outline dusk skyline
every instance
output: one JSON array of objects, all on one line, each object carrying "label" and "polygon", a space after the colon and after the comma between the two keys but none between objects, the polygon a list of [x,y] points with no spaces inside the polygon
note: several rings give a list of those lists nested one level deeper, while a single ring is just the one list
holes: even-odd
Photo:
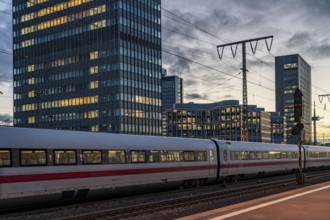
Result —
[{"label": "dusk skyline", "polygon": [[[195,0],[168,1],[162,0],[162,34],[163,66],[167,71],[169,75],[177,74],[183,78],[184,96],[184,102],[206,103],[232,99],[242,100],[241,64],[241,51],[237,51],[237,57],[233,59],[229,48],[225,49],[224,57],[220,62],[217,54],[216,46],[228,42],[273,35],[274,39],[271,52],[268,53],[264,42],[260,41],[254,57],[248,44],[247,51],[251,56],[247,56],[248,80],[254,84],[248,83],[248,103],[263,107],[268,111],[275,111],[275,56],[291,54],[300,54],[312,67],[312,100],[316,102],[317,115],[324,118],[318,122],[318,140],[322,141],[324,133],[326,140],[330,139],[330,101],[326,99],[320,102],[318,95],[329,94],[328,86],[330,79],[327,75],[330,71],[330,41],[328,37],[330,33],[330,28],[328,24],[330,17],[330,2],[325,0],[319,1],[263,1],[259,0],[245,1],[241,0],[227,1],[217,1],[207,0],[202,2]],[[0,39],[2,43],[0,49],[0,91],[4,94],[0,94],[0,120],[5,120],[12,117],[13,96],[12,73],[12,24],[10,1],[0,1]],[[179,55],[205,65],[205,67],[178,57]],[[184,25],[185,21],[179,18],[183,18],[196,26]],[[211,67],[218,70],[218,72],[206,67]],[[225,75],[219,71],[227,73],[232,76]],[[196,29],[201,28],[204,32]]]}]

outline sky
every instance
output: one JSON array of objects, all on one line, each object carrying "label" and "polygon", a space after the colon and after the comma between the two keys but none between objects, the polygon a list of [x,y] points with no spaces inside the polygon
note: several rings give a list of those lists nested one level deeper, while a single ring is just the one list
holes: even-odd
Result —
[{"label": "sky", "polygon": [[[224,57],[220,60],[215,46],[231,42],[274,35],[271,51],[268,52],[265,41],[259,41],[256,53],[252,52],[249,44],[246,49],[247,53],[248,104],[253,104],[263,108],[267,111],[275,111],[275,71],[274,64],[275,56],[294,54],[299,54],[312,66],[312,99],[316,104],[316,113],[322,118],[318,123],[318,139],[330,142],[330,101],[326,97],[321,101],[317,95],[330,94],[330,24],[330,0],[276,0],[202,0],[162,0],[162,34],[163,68],[167,69],[169,75],[177,75],[182,77],[184,81],[184,102],[207,103],[233,99],[242,100],[242,76],[241,71],[242,63],[241,48],[239,48],[234,59],[228,46],[224,49]],[[12,56],[5,53],[0,53],[0,91],[4,94],[0,94],[0,121],[10,119],[12,120],[13,93],[12,76]],[[12,52],[12,30],[11,9],[10,0],[0,0],[0,51]]]}]

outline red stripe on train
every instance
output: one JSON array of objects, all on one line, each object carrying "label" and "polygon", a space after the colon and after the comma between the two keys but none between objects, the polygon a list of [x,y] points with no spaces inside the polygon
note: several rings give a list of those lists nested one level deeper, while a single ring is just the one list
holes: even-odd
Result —
[{"label": "red stripe on train", "polygon": [[117,170],[95,171],[78,172],[60,173],[33,174],[16,175],[0,176],[0,183],[29,182],[36,181],[47,181],[51,180],[70,179],[86,178],[101,177],[120,176],[131,175],[146,174],[159,173],[174,172],[191,171],[215,169],[216,169],[216,166],[210,166],[199,166],[181,167],[159,168],[153,168],[135,169]]},{"label": "red stripe on train", "polygon": [[[163,173],[172,172],[195,171],[202,170],[217,169],[216,165],[204,166],[179,167],[161,168],[155,168],[135,169],[117,170],[97,171],[79,172],[57,173],[35,174],[13,175],[4,176],[0,176],[0,184],[5,183],[26,182],[55,180],[66,179],[90,178],[97,177],[118,176],[133,175],[144,174]],[[222,164],[219,169],[232,168],[242,168],[262,166],[282,165],[297,164],[298,168],[298,161],[291,161],[265,162],[242,163],[230,164]],[[321,162],[321,160],[314,160],[312,161],[306,161],[309,162]],[[329,160],[322,160],[322,162],[330,162]]]}]

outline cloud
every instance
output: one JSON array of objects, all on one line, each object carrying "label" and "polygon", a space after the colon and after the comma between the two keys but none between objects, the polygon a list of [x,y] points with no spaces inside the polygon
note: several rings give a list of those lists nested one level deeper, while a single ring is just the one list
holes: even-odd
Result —
[{"label": "cloud", "polygon": [[228,94],[221,97],[223,99],[232,99],[236,97],[233,96]]},{"label": "cloud", "polygon": [[193,100],[197,100],[195,99],[199,100],[203,99],[204,100],[208,99],[208,97],[205,93],[205,95],[202,95],[197,93],[193,93],[191,94],[185,94],[185,99]]},{"label": "cloud", "polygon": [[184,86],[194,86],[199,84],[200,83],[196,80],[192,79],[185,79],[183,80]]},{"label": "cloud", "polygon": [[8,114],[0,114],[0,122],[12,123],[13,119],[13,116]]},{"label": "cloud", "polygon": [[287,42],[287,47],[291,48],[295,48],[303,46],[309,45],[312,40],[312,39],[309,33],[305,32],[301,32],[293,35]]}]

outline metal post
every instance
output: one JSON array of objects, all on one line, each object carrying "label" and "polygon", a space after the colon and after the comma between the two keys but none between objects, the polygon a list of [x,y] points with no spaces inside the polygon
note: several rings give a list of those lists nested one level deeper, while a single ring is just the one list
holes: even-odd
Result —
[{"label": "metal post", "polygon": [[243,82],[243,86],[242,84],[243,90],[243,100],[242,125],[242,141],[248,142],[248,119],[247,102],[248,104],[247,97],[247,80],[246,71],[247,73],[246,64],[246,44],[244,41],[242,44],[242,61]]},{"label": "metal post", "polygon": [[[224,50],[224,47],[229,46],[230,46],[233,57],[237,56],[236,55],[237,49],[238,44],[242,44],[242,52],[243,64],[242,68],[243,74],[243,102],[242,113],[241,118],[242,122],[241,141],[248,141],[248,118],[247,103],[248,105],[247,98],[247,80],[246,71],[247,73],[246,64],[246,43],[250,43],[251,49],[254,55],[257,49],[257,44],[259,40],[265,40],[266,46],[267,46],[267,50],[270,51],[272,46],[273,38],[273,36],[267,36],[265,37],[257,38],[240,41],[225,44],[217,46],[217,50],[219,57],[220,61],[222,59]],[[270,45],[268,44],[267,39],[271,39]],[[252,46],[253,42],[255,42],[255,46]],[[219,50],[220,47],[220,52]]]}]

